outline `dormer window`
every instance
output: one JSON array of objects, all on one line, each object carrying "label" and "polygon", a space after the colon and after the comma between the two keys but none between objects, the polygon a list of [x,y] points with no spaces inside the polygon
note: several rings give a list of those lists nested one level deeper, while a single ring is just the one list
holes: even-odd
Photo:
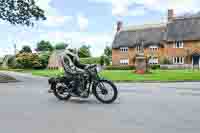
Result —
[{"label": "dormer window", "polygon": [[150,51],[153,51],[151,52],[156,51],[158,50],[158,46],[156,45],[151,45],[153,46],[149,46]]},{"label": "dormer window", "polygon": [[120,50],[120,52],[128,52],[128,47],[121,47]]},{"label": "dormer window", "polygon": [[183,41],[175,41],[175,48],[183,48],[183,44],[184,45]]}]

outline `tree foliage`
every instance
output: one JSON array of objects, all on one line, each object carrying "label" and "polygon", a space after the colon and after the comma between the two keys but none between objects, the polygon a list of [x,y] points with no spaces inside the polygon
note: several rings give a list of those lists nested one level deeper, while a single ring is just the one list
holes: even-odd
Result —
[{"label": "tree foliage", "polygon": [[82,45],[79,50],[78,53],[79,57],[82,58],[86,58],[91,57],[90,46],[84,45]]},{"label": "tree foliage", "polygon": [[107,67],[108,65],[109,67],[111,60],[110,62],[110,57],[106,56],[104,57],[104,61]]},{"label": "tree foliage", "polygon": [[26,46],[23,46],[21,51],[19,52],[22,53],[32,53],[32,51],[30,47],[31,46],[24,45]]},{"label": "tree foliage", "polygon": [[104,56],[101,56],[100,59],[100,64],[102,67],[105,63]]},{"label": "tree foliage", "polygon": [[104,55],[108,56],[109,57],[113,56],[112,55],[112,51],[111,47],[107,46],[106,46],[104,50]]},{"label": "tree foliage", "polygon": [[29,26],[33,26],[34,22],[32,21],[37,20],[45,20],[46,18],[44,14],[44,10],[43,10],[36,5],[35,0],[0,0],[0,18],[6,21],[10,22],[10,23],[15,25],[18,24]]},{"label": "tree foliage", "polygon": [[51,52],[41,52],[43,53],[39,54],[39,60],[42,66],[40,67],[43,68],[47,68],[49,59],[51,54],[53,53]]},{"label": "tree foliage", "polygon": [[45,41],[43,40],[39,42],[38,41],[36,51],[52,51],[53,49],[53,48],[52,44],[48,41]]},{"label": "tree foliage", "polygon": [[66,48],[67,46],[68,48],[68,44],[62,42],[55,45],[55,47],[56,50],[61,50]]},{"label": "tree foliage", "polygon": [[16,66],[16,61],[15,56],[10,56],[8,59],[7,66],[10,68],[15,68]]},{"label": "tree foliage", "polygon": [[100,62],[100,58],[98,57],[92,57],[88,58],[80,58],[80,62],[83,64],[99,64]]}]

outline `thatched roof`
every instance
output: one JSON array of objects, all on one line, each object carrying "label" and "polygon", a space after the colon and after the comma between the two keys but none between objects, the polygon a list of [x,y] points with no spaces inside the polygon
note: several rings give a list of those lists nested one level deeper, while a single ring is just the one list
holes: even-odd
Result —
[{"label": "thatched roof", "polygon": [[165,27],[161,26],[163,27],[158,27],[148,28],[133,30],[122,31],[116,34],[115,38],[113,42],[113,48],[126,47],[135,47],[136,45],[141,43],[142,40],[145,47],[151,44],[158,45],[160,44],[161,40],[163,40],[164,33],[165,29]]},{"label": "thatched roof", "polygon": [[125,47],[134,47],[139,44],[141,44],[141,41],[143,41],[144,46],[153,45],[160,45],[161,41],[179,41],[185,40],[183,41],[190,40],[200,40],[200,17],[198,16],[192,16],[188,17],[184,17],[186,18],[180,17],[176,18],[172,21],[165,25],[149,26],[143,26],[140,28],[126,28],[121,30],[120,32],[116,33],[113,43],[112,47],[114,48]]},{"label": "thatched roof", "polygon": [[168,41],[185,40],[200,40],[200,17],[192,17],[190,18],[183,18],[175,19],[171,24],[170,22],[167,26],[166,38],[167,36],[166,40]]}]

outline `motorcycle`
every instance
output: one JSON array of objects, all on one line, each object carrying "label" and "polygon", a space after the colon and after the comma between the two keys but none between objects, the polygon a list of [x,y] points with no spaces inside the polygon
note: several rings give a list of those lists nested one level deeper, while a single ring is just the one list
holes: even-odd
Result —
[{"label": "motorcycle", "polygon": [[73,78],[69,78],[66,76],[54,78],[49,79],[49,83],[51,87],[50,90],[52,90],[52,93],[60,100],[68,100],[72,97],[89,98],[89,97],[92,93],[99,101],[103,103],[108,104],[112,103],[117,99],[118,93],[117,87],[111,81],[103,79],[102,80],[98,74],[97,66],[95,65],[90,65],[85,68],[86,73],[82,76],[79,77],[80,85],[79,83],[78,89],[80,93],[78,94],[74,94],[73,91],[72,87],[74,83],[74,82]]}]

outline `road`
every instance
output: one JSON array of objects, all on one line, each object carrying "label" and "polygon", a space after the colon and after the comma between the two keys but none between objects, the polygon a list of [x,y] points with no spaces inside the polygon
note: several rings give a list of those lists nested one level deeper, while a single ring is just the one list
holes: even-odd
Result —
[{"label": "road", "polygon": [[28,74],[21,74],[10,72],[6,73],[13,76],[22,82],[12,83],[4,83],[0,84],[0,133],[55,133],[59,132],[74,133],[134,133],[200,133],[200,104],[199,106],[200,98],[200,83],[196,82],[192,83],[145,83],[123,84],[117,84],[120,92],[119,97],[115,103],[110,105],[106,105],[99,103],[93,96],[89,99],[73,99],[67,102],[57,100],[55,97],[47,93],[48,87],[47,78],[38,77],[34,77]]}]

